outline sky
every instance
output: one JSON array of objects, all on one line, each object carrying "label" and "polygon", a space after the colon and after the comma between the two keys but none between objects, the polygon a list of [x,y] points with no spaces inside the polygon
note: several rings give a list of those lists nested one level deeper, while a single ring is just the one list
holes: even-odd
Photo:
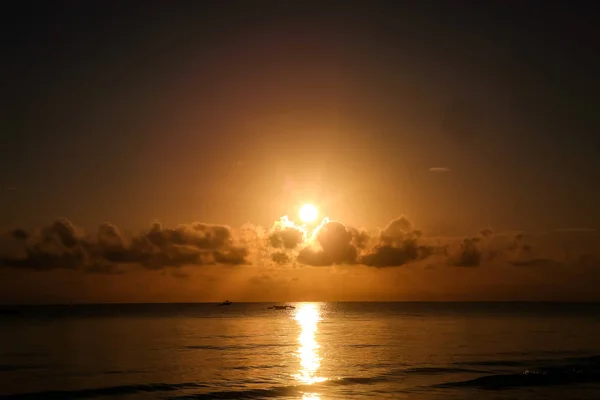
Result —
[{"label": "sky", "polygon": [[[0,130],[0,302],[106,302],[362,300],[600,300],[595,288],[600,282],[600,229],[599,82],[592,6],[583,2],[370,2],[248,1],[127,1],[54,1],[38,5],[14,4],[3,13]],[[319,219],[305,227],[298,218],[299,207],[308,202],[319,209]]]}]

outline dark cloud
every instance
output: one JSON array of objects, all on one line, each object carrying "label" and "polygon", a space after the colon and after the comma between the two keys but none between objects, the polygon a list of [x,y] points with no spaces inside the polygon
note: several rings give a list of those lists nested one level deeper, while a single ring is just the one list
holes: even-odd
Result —
[{"label": "dark cloud", "polygon": [[341,223],[336,221],[332,221],[321,227],[318,233],[317,239],[322,249],[335,264],[348,263],[356,262],[357,249],[353,242],[353,236],[354,232]]},{"label": "dark cloud", "polygon": [[88,263],[88,255],[73,226],[68,220],[60,218],[51,225],[43,228],[31,236],[21,229],[11,231],[11,235],[16,242],[11,253],[0,255],[0,266],[38,270],[67,269],[76,269]]},{"label": "dark cloud", "polygon": [[361,256],[360,261],[364,265],[376,267],[394,267],[401,266],[410,262],[424,259],[433,254],[434,248],[420,244],[420,240],[422,236],[421,231],[414,230],[411,222],[404,216],[390,222],[381,232],[379,236],[379,242]]},{"label": "dark cloud", "polygon": [[294,227],[284,227],[286,228],[278,229],[274,230],[269,236],[269,242],[271,246],[275,248],[294,249],[302,243],[303,239],[304,232]]},{"label": "dark cloud", "polygon": [[415,261],[425,259],[434,253],[434,248],[420,243],[421,232],[413,229],[412,223],[405,217],[401,217],[388,224],[377,237],[371,238],[367,232],[353,228],[348,227],[337,221],[328,222],[320,227],[317,233],[315,243],[304,248],[298,253],[297,261],[303,264],[314,266],[328,266],[338,264],[361,264],[374,267],[397,267]]},{"label": "dark cloud", "polygon": [[73,225],[65,218],[61,218],[56,221],[50,226],[42,229],[42,233],[45,238],[52,238],[52,240],[56,240],[61,243],[68,248],[72,248],[79,244],[78,236]]},{"label": "dark cloud", "polygon": [[414,243],[408,241],[400,247],[387,245],[376,246],[371,253],[363,255],[361,258],[361,263],[368,266],[381,267],[392,267],[401,266],[412,261],[414,261],[425,258],[430,254],[428,248],[424,247],[422,248]]},{"label": "dark cloud", "polygon": [[272,253],[271,258],[273,261],[280,265],[289,263],[291,260],[290,256],[289,256],[284,252],[279,251]]},{"label": "dark cloud", "polygon": [[319,227],[316,236],[316,244],[307,246],[301,250],[298,256],[298,262],[308,265],[317,266],[327,266],[337,264],[357,264],[358,245],[364,245],[364,234],[355,229],[350,229],[340,222],[334,221],[330,221]]},{"label": "dark cloud", "polygon": [[193,265],[228,264],[233,265],[244,264],[247,253],[247,249],[243,247],[238,247],[233,244],[233,239],[229,227],[196,223],[189,225],[182,225],[174,229],[162,227],[159,223],[154,223],[150,230],[133,238],[127,252],[128,261],[135,262],[152,269],[158,269],[170,266]]},{"label": "dark cloud", "polygon": [[522,257],[523,254],[531,252],[532,246],[523,242],[526,236],[521,233],[514,235],[500,234],[496,235],[492,229],[485,228],[480,231],[478,236],[464,238],[457,242],[451,243],[445,246],[445,254],[447,257],[447,264],[451,266],[464,267],[478,267],[484,263],[488,263],[494,261],[504,261],[518,257]]},{"label": "dark cloud", "polygon": [[[496,262],[525,267],[557,267],[569,265],[579,267],[575,259],[589,243],[583,238],[572,237],[564,238],[554,235],[550,238],[548,234],[540,235],[535,235],[519,233],[515,234],[495,234],[489,229],[480,230],[480,236],[472,237],[463,239],[457,243],[452,243],[446,246],[447,264],[452,266],[471,267],[476,267],[488,262]],[[579,246],[579,250],[574,251],[573,257],[569,260],[568,251],[560,252],[561,246],[566,246],[567,242]]]},{"label": "dark cloud", "polygon": [[211,252],[215,263],[219,264],[232,265],[236,265],[247,264],[246,258],[248,254],[247,248],[230,246],[219,250]]},{"label": "dark cloud", "polygon": [[[346,226],[339,222],[327,222],[318,228],[313,242],[301,249],[297,254],[296,260],[302,264],[314,266],[327,266],[339,264],[360,264],[379,268],[388,267],[396,267],[437,256],[437,261],[450,266],[477,267],[487,262],[497,261],[520,260],[527,256],[531,258],[533,246],[524,242],[525,235],[519,233],[507,241],[506,235],[497,235],[489,228],[482,229],[477,236],[456,240],[450,240],[446,245],[442,242],[431,245],[432,239],[425,240],[421,231],[415,229],[410,220],[403,216],[391,221],[376,237],[371,237],[365,232]],[[274,261],[281,264],[287,263],[292,259],[289,253],[283,252],[271,255]],[[503,239],[497,243],[493,241],[498,237]],[[279,243],[277,248],[283,247]]]},{"label": "dark cloud", "polygon": [[[407,234],[411,233],[413,228],[411,222],[405,217],[403,216],[399,218],[390,222],[382,232],[381,231],[380,237],[383,244],[390,245],[401,243],[403,242]],[[420,232],[414,232],[419,236],[420,236]]]},{"label": "dark cloud", "polygon": [[[148,230],[129,236],[124,235],[114,224],[102,223],[93,234],[86,234],[74,226],[69,220],[62,218],[47,226],[30,232],[22,229],[15,229],[0,237],[0,267],[35,270],[67,269],[99,274],[120,274],[135,267],[156,270],[171,271],[183,266],[224,265],[250,264],[249,259],[261,266],[265,263],[283,265],[297,263],[310,266],[361,265],[378,268],[403,266],[407,264],[427,260],[428,265],[471,267],[477,267],[490,262],[532,267],[573,264],[562,260],[558,241],[545,247],[534,240],[537,236],[519,234],[495,234],[490,228],[482,229],[477,236],[464,238],[433,238],[424,236],[407,218],[402,216],[392,221],[377,234],[372,235],[363,230],[347,226],[340,222],[325,220],[312,232],[306,232],[284,217],[268,231],[252,225],[246,225],[237,231],[225,226],[200,223],[184,224],[171,229],[155,222]],[[582,250],[567,251],[573,261]],[[584,242],[578,234],[575,244]]]},{"label": "dark cloud", "polygon": [[351,243],[356,248],[361,250],[366,248],[369,244],[370,239],[371,239],[369,234],[367,231],[359,229],[346,227],[352,236]]},{"label": "dark cloud", "polygon": [[304,247],[299,253],[297,257],[297,261],[302,264],[312,266],[318,266],[316,267],[325,266],[329,266],[333,265],[333,262],[323,250],[308,247]]},{"label": "dark cloud", "polygon": [[[135,261],[130,248],[126,245],[121,233],[117,227],[108,223],[102,223],[99,227],[95,238],[87,238],[85,241],[86,247],[92,256],[92,259],[96,260],[98,265],[104,265],[112,263],[126,263]],[[109,269],[105,268],[97,268],[97,272]]]},{"label": "dark cloud", "polygon": [[117,273],[121,271],[118,266],[126,264],[138,264],[149,269],[157,269],[187,265],[225,264],[233,265],[246,264],[247,248],[235,245],[229,227],[196,223],[188,225],[182,225],[174,229],[164,227],[157,222],[148,230],[126,240],[116,226],[107,223],[100,225],[96,235],[88,236],[78,232],[68,219],[61,218],[50,225],[30,234],[23,230],[13,230],[10,234],[14,242],[11,251],[0,254],[0,266],[37,270],[62,269],[78,269],[95,273]]},{"label": "dark cloud", "polygon": [[477,246],[481,239],[479,238],[465,238],[460,245],[458,251],[454,254],[449,254],[448,262],[450,265],[464,267],[476,267],[480,265],[483,258],[482,253]]}]

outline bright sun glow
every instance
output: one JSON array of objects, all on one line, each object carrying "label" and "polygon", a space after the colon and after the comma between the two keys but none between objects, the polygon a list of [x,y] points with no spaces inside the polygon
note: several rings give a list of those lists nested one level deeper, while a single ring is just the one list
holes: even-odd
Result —
[{"label": "bright sun glow", "polygon": [[318,210],[317,209],[314,205],[310,204],[305,204],[300,208],[299,215],[301,220],[305,223],[309,223],[314,222],[317,218],[318,214]]},{"label": "bright sun glow", "polygon": [[[298,356],[300,360],[300,369],[295,376],[300,382],[310,385],[314,383],[322,382],[327,379],[316,375],[320,365],[320,359],[318,351],[319,345],[316,340],[317,325],[320,320],[319,309],[317,305],[308,303],[300,306],[296,312],[295,318],[300,326],[301,331],[298,340],[299,343]],[[306,399],[317,399],[320,397],[303,397]]]}]

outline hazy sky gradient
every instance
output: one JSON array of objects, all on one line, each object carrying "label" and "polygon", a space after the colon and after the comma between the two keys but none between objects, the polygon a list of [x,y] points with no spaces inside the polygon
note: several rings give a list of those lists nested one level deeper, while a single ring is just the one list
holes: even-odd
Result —
[{"label": "hazy sky gradient", "polygon": [[[590,7],[583,3],[509,2],[486,4],[459,2],[295,2],[264,1],[192,2],[82,2],[61,1],[35,6],[14,6],[3,13],[3,43],[0,166],[0,229],[35,231],[63,216],[85,231],[95,233],[101,223],[111,222],[129,239],[158,221],[171,228],[196,221],[230,226],[234,231],[247,222],[268,229],[283,215],[295,216],[301,203],[317,204],[322,214],[351,227],[368,229],[376,241],[378,228],[405,214],[427,241],[438,237],[443,242],[475,237],[486,227],[497,233],[521,231],[552,238],[538,245],[537,257],[563,264],[568,272],[527,272],[503,258],[487,271],[483,267],[456,272],[446,258],[383,269],[358,266],[276,268],[265,272],[241,265],[222,273],[206,266],[173,276],[173,268],[116,275],[78,273],[60,270],[45,272],[9,268],[1,271],[5,300],[34,299],[86,299],[90,301],[169,301],[229,297],[246,292],[240,299],[271,298],[384,299],[518,298],[556,293],[558,284],[583,257],[596,257],[600,194],[598,62],[594,38],[599,33]],[[584,284],[565,284],[558,297],[588,296]],[[565,256],[563,241],[581,244],[582,249]],[[596,260],[584,270],[595,276]],[[253,268],[273,268],[255,260]],[[205,288],[225,287],[207,295]]]}]

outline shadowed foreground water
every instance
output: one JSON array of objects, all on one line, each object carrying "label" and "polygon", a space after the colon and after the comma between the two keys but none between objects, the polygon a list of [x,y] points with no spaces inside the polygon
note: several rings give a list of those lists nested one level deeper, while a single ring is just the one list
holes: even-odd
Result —
[{"label": "shadowed foreground water", "polygon": [[0,316],[0,398],[29,399],[81,399],[332,399],[393,398],[428,399],[439,398],[462,399],[600,399],[600,304],[471,303],[295,303],[295,310],[268,310],[269,304],[247,303],[222,307],[212,304],[105,305],[3,307]]}]

